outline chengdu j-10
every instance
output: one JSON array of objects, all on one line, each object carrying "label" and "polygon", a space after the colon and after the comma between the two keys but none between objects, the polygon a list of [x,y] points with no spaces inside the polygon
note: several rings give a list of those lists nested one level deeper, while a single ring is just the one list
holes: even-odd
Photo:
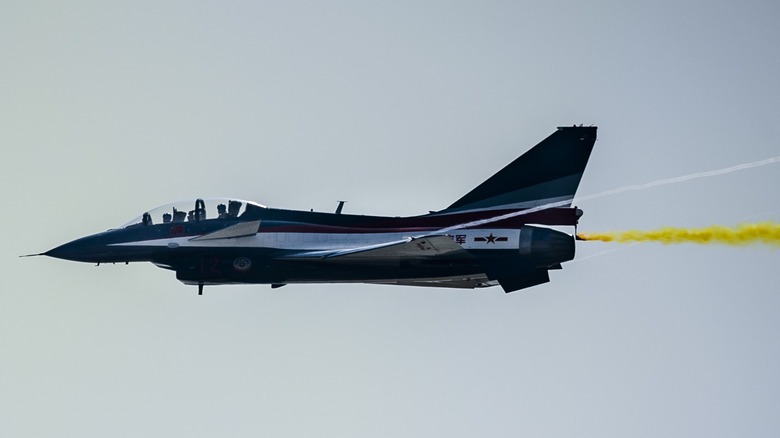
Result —
[{"label": "chengdu j-10", "polygon": [[295,283],[361,283],[460,288],[478,288],[500,285],[506,293],[549,282],[549,270],[561,269],[561,263],[574,259],[575,237],[549,226],[576,226],[583,211],[571,205],[596,139],[596,127],[562,127],[445,209],[411,217],[388,217],[342,214],[343,203],[332,213],[276,209],[239,199],[203,200],[167,205],[147,212],[119,228],[77,239],[41,254],[68,260],[93,263],[148,262],[175,272],[178,279],[186,284],[198,285],[200,295],[204,285],[237,284],[270,284],[273,288]]}]

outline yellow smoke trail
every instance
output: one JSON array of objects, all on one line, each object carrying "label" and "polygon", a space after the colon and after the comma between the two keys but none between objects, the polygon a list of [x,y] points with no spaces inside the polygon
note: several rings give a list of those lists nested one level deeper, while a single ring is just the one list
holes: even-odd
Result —
[{"label": "yellow smoke trail", "polygon": [[601,233],[578,233],[577,237],[584,240],[625,243],[636,242],[659,242],[665,244],[691,243],[702,244],[746,245],[756,243],[762,243],[780,247],[780,224],[765,222],[766,223],[742,224],[735,227],[711,226],[700,228],[684,228],[666,227],[655,230],[647,231],[630,230],[628,231]]}]

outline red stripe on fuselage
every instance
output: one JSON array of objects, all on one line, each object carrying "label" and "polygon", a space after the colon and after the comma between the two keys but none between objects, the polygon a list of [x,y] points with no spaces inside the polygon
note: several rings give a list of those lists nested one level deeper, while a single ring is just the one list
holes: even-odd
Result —
[{"label": "red stripe on fuselage", "polygon": [[[355,216],[350,216],[350,224],[346,226],[335,225],[312,222],[298,222],[267,226],[261,225],[260,232],[325,233],[335,234],[348,233],[378,233],[401,232],[429,232],[481,220],[493,218],[520,211],[518,210],[490,210],[492,211],[468,212],[452,214],[430,215],[400,218],[380,217],[366,217],[365,223],[357,220]],[[498,228],[518,228],[527,224],[576,226],[577,220],[574,208],[552,208],[527,214],[521,214],[517,216],[477,226],[467,227],[471,229]],[[333,220],[332,215],[329,219]]]}]

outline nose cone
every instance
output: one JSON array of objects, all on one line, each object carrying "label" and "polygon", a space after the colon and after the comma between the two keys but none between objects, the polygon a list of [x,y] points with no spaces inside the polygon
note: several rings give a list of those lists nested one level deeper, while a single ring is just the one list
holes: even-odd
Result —
[{"label": "nose cone", "polygon": [[107,246],[94,236],[88,236],[64,244],[43,253],[43,255],[66,260],[83,262],[98,263],[105,260]]},{"label": "nose cone", "polygon": [[93,263],[113,263],[147,261],[153,261],[155,255],[160,249],[151,246],[141,245],[132,245],[136,241],[143,240],[149,236],[139,236],[123,229],[112,230],[80,238],[52,249],[42,254],[51,257],[73,261]]}]

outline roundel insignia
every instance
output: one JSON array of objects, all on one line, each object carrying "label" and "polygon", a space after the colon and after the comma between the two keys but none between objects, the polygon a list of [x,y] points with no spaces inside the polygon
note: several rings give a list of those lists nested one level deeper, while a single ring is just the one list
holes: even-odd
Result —
[{"label": "roundel insignia", "polygon": [[252,263],[250,259],[246,257],[239,257],[234,260],[233,265],[234,269],[239,272],[243,272],[248,271],[251,267]]}]

